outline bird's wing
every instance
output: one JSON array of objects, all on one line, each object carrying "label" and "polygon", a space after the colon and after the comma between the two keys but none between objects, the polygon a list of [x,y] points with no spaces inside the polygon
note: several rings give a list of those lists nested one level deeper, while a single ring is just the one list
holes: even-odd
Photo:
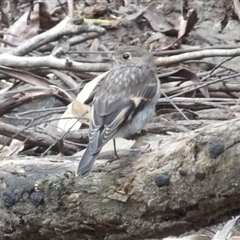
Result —
[{"label": "bird's wing", "polygon": [[[156,77],[155,81],[150,81],[149,83],[145,83],[141,88],[136,86],[138,90],[134,89],[128,89],[126,94],[122,92],[111,94],[113,93],[107,93],[102,87],[102,91],[95,97],[92,108],[91,115],[91,121],[89,135],[89,148],[91,154],[95,154],[100,151],[104,144],[112,138],[117,132],[125,122],[131,120],[138,111],[145,107],[146,104],[151,101],[155,97],[158,92],[158,84],[156,83],[158,80]],[[155,77],[151,71],[152,76],[150,77]],[[134,79],[131,80],[134,81]]]},{"label": "bird's wing", "polygon": [[93,98],[98,88],[99,83],[100,83],[109,72],[109,71],[106,72],[101,74],[95,78],[91,81],[87,83],[77,96],[76,100],[81,103],[88,104]]}]

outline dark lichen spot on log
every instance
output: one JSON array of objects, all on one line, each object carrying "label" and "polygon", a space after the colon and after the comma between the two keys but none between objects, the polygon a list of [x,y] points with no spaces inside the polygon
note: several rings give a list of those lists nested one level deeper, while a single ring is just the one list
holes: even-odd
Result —
[{"label": "dark lichen spot on log", "polygon": [[179,172],[180,176],[184,176],[183,177],[187,176],[187,171],[181,168],[180,167]]},{"label": "dark lichen spot on log", "polygon": [[155,177],[155,181],[156,185],[160,188],[164,186],[168,186],[170,183],[170,178],[166,175],[162,174],[164,175],[159,175]]},{"label": "dark lichen spot on log", "polygon": [[18,202],[21,197],[22,197],[23,191],[21,188],[16,188],[18,189],[13,190],[9,188],[7,188],[3,190],[1,194],[2,200],[3,205],[6,207],[11,207],[17,202]]},{"label": "dark lichen spot on log", "polygon": [[197,170],[199,171],[196,171],[195,176],[196,179],[200,180],[204,180],[206,176],[205,172],[201,170]]},{"label": "dark lichen spot on log", "polygon": [[210,157],[212,158],[216,158],[221,154],[223,153],[225,149],[223,144],[217,140],[211,140],[207,143],[206,148],[206,150]]},{"label": "dark lichen spot on log", "polygon": [[15,204],[15,200],[13,192],[9,189],[5,189],[1,194],[2,200],[3,205],[6,207],[10,207],[14,205]]},{"label": "dark lichen spot on log", "polygon": [[44,199],[42,193],[40,192],[32,192],[29,197],[29,199],[34,205],[38,206],[43,204],[44,203]]}]

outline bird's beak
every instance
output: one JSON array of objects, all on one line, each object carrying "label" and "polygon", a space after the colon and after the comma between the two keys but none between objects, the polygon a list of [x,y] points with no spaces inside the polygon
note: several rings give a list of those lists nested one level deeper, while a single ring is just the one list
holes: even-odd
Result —
[{"label": "bird's beak", "polygon": [[103,59],[102,57],[102,62],[107,62],[105,63],[112,62],[113,62],[113,59],[111,58],[104,57]]},{"label": "bird's beak", "polygon": [[106,62],[106,63],[110,62],[110,63],[114,61],[114,60],[111,56],[110,58],[110,54],[102,56],[102,62]]}]

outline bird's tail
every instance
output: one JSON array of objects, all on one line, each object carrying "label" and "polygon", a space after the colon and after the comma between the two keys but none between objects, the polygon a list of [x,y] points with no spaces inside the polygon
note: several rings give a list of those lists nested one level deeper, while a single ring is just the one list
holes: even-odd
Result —
[{"label": "bird's tail", "polygon": [[93,167],[95,161],[98,156],[100,151],[94,154],[91,154],[88,146],[80,161],[76,171],[76,176],[78,176],[87,177],[90,173]]}]

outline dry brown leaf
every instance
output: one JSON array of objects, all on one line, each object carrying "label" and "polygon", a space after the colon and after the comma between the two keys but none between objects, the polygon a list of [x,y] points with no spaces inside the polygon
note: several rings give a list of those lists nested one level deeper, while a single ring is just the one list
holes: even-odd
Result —
[{"label": "dry brown leaf", "polygon": [[6,83],[2,81],[0,81],[0,87],[1,91],[0,89],[0,95],[6,92],[12,88],[13,87],[13,83],[6,82]]},{"label": "dry brown leaf", "polygon": [[22,105],[29,102],[33,101],[34,99],[41,98],[49,96],[52,96],[55,92],[55,90],[53,89],[48,89],[44,91],[33,92],[22,94],[18,94],[5,100],[1,102],[0,103],[0,117],[1,117],[5,114],[11,112],[12,110],[13,109]]},{"label": "dry brown leaf", "polygon": [[238,223],[239,225],[240,216],[238,216],[228,221],[222,228],[222,229],[217,232],[212,239],[213,240],[229,240],[232,234],[234,229],[237,225]]},{"label": "dry brown leaf", "polygon": [[16,139],[13,139],[10,144],[8,150],[6,157],[7,156],[11,156],[16,155],[24,149],[24,142]]},{"label": "dry brown leaf", "polygon": [[[182,68],[183,69],[180,69],[176,71],[169,73],[168,77],[169,76],[176,76],[181,77],[183,78],[192,80],[195,83],[200,84],[201,82],[198,76],[194,73],[186,69]],[[204,97],[209,98],[209,92],[207,87],[205,86],[199,89],[203,95]]]},{"label": "dry brown leaf", "polygon": [[69,104],[67,109],[61,117],[61,118],[58,123],[58,130],[59,132],[66,131],[70,131],[79,130],[83,124],[89,125],[89,115],[91,108],[90,106],[77,101],[76,99],[70,104]]},{"label": "dry brown leaf", "polygon": [[128,21],[132,21],[136,19],[141,16],[144,12],[144,9],[138,8],[140,9],[136,9],[136,11],[134,13],[126,15],[124,18],[124,20]]},{"label": "dry brown leaf", "polygon": [[240,4],[239,0],[233,0],[236,14],[237,14],[239,21],[240,19]]},{"label": "dry brown leaf", "polygon": [[0,2],[0,6],[2,10],[2,13],[5,13],[3,14],[1,14],[0,19],[1,23],[4,24],[9,27],[10,22],[9,17],[10,17],[9,14],[5,14],[7,13],[10,11],[10,5],[9,0],[3,0],[1,1]]},{"label": "dry brown leaf", "polygon": [[[10,147],[6,146],[0,144],[0,157],[5,157],[6,157],[8,153],[8,148]],[[1,158],[3,159],[5,158]]]},{"label": "dry brown leaf", "polygon": [[152,11],[148,10],[145,10],[143,14],[144,18],[146,18],[153,29],[154,30],[165,34],[169,36],[177,36],[177,33],[178,31],[166,21],[164,17],[160,18],[157,14]]},{"label": "dry brown leaf", "polygon": [[197,12],[193,9],[190,9],[187,14],[186,17],[182,16],[180,17],[180,21],[178,35],[178,40],[179,40],[183,37],[188,35],[193,28],[196,23],[198,20],[197,16]]},{"label": "dry brown leaf", "polygon": [[14,24],[10,26],[3,39],[8,42],[13,44],[18,45],[28,40],[37,35],[39,30],[40,24],[39,12],[40,8],[40,3],[38,3],[34,5],[34,9],[31,13],[31,20],[29,24],[27,22],[29,12],[25,12]]},{"label": "dry brown leaf", "polygon": [[47,79],[34,74],[26,71],[24,70],[20,70],[15,68],[15,69],[7,67],[1,66],[0,67],[0,72],[9,76],[13,77],[17,79],[19,79],[24,82],[28,83],[32,85],[39,86],[48,87],[49,85],[53,85],[52,83],[47,80]]},{"label": "dry brown leaf", "polygon": [[65,16],[66,15],[60,15],[60,13],[57,17],[53,18],[52,18],[50,13],[49,10],[48,6],[51,1],[47,1],[46,0],[47,4],[43,2],[40,3],[40,9],[39,13],[40,19],[40,29],[45,31],[50,29],[59,23]]},{"label": "dry brown leaf", "polygon": [[167,46],[161,49],[162,51],[171,48],[175,45],[179,43],[182,38],[188,35],[190,31],[191,31],[198,20],[197,16],[197,12],[193,9],[189,10],[187,15],[185,16],[181,16],[179,21],[180,21],[178,33],[178,37],[174,42]]},{"label": "dry brown leaf", "polygon": [[87,18],[90,18],[99,17],[103,15],[107,12],[107,5],[103,4],[95,4],[84,8],[82,12],[82,15]]},{"label": "dry brown leaf", "polygon": [[151,3],[145,8],[136,8],[134,13],[126,15],[122,20],[123,22],[126,21],[133,21],[142,15],[148,21],[151,26],[155,31],[163,33],[169,36],[177,36],[178,31],[168,22],[165,20],[165,16],[163,15],[160,16],[154,12],[148,9],[150,8]]},{"label": "dry brown leaf", "polygon": [[38,34],[40,29],[45,30],[51,29],[54,26],[62,20],[62,19],[53,20],[48,10],[48,7],[46,3],[42,2],[38,3],[35,3],[34,6],[33,11],[27,11],[15,22],[10,26],[8,30],[4,35],[4,40],[15,45],[19,45],[25,42]]},{"label": "dry brown leaf", "polygon": [[227,12],[225,10],[223,17],[223,18],[220,23],[221,23],[221,28],[220,32],[224,31],[223,30],[227,25],[229,20]]}]

